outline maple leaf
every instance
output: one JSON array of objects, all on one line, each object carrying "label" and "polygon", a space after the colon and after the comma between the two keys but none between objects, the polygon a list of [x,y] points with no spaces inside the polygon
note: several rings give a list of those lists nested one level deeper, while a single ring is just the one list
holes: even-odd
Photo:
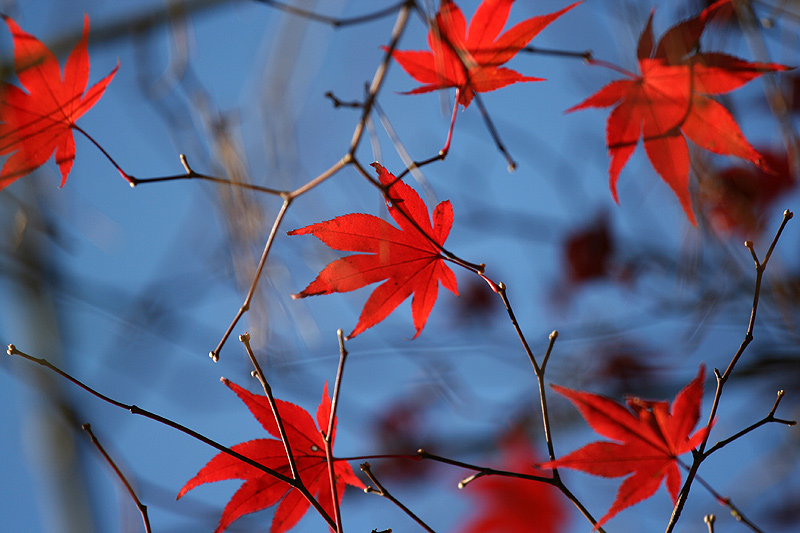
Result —
[{"label": "maple leaf", "polygon": [[553,21],[580,3],[575,3],[554,13],[530,18],[500,34],[508,19],[513,0],[484,0],[477,9],[468,27],[464,15],[458,6],[450,0],[443,0],[435,18],[435,26],[429,30],[428,43],[431,51],[392,51],[392,56],[408,74],[424,85],[404,94],[419,94],[450,87],[458,89],[458,102],[466,109],[476,92],[488,92],[518,82],[542,81],[541,78],[524,76],[513,70],[501,66],[512,58],[532,40],[536,35]]},{"label": "maple leaf", "polygon": [[[472,481],[465,490],[474,497],[475,506],[479,510],[477,516],[470,517],[467,523],[459,530],[463,533],[481,533],[491,531],[507,533],[557,533],[564,530],[566,515],[555,488],[542,482],[518,478],[495,475],[489,475]],[[535,469],[532,465],[537,462],[531,443],[523,431],[516,429],[501,440],[499,447],[502,454],[502,461],[497,469],[536,475],[547,476],[546,472]]]},{"label": "maple leaf", "polygon": [[611,193],[615,201],[619,202],[616,185],[619,175],[641,138],[651,164],[677,196],[690,222],[696,226],[688,187],[690,164],[688,147],[684,135],[700,147],[718,154],[733,155],[762,166],[762,157],[747,141],[733,117],[723,105],[705,95],[728,93],[766,72],[788,70],[786,66],[773,63],[752,63],[723,53],[700,53],[699,40],[707,22],[714,16],[731,8],[729,0],[720,0],[703,10],[700,14],[673,27],[655,45],[652,28],[653,12],[639,40],[637,55],[641,75],[629,74],[630,79],[614,80],[583,102],[567,110],[569,112],[590,107],[614,107],[607,120],[606,141],[611,159],[609,169]]},{"label": "maple leaf", "polygon": [[671,406],[666,401],[648,401],[637,398],[627,398],[625,406],[607,397],[557,386],[552,387],[572,402],[594,431],[617,442],[602,441],[591,443],[557,460],[544,463],[539,466],[553,468],[564,467],[583,471],[593,475],[605,477],[618,477],[630,475],[619,487],[616,498],[608,512],[597,522],[595,529],[601,526],[620,511],[652,496],[664,480],[673,501],[677,501],[681,478],[677,463],[677,457],[696,448],[708,434],[708,428],[704,427],[688,436],[699,420],[705,370],[701,364],[697,377],[679,392]]},{"label": "maple leaf", "polygon": [[[437,298],[439,280],[445,288],[458,295],[456,276],[445,263],[440,249],[449,234],[453,221],[453,210],[449,201],[440,202],[434,210],[432,226],[427,205],[410,186],[399,180],[378,163],[372,163],[382,184],[389,187],[388,194],[391,201],[386,203],[390,214],[400,229],[375,216],[359,213],[348,214],[288,232],[289,236],[312,234],[334,249],[366,253],[347,256],[328,264],[307,287],[292,298],[351,291],[384,280],[368,298],[355,328],[347,337],[352,338],[381,321],[413,293],[412,314],[417,337],[422,331]],[[420,230],[402,214],[401,210],[416,223]]]},{"label": "maple leaf", "polygon": [[[268,474],[225,453],[218,453],[179,491],[178,499],[201,484],[231,479],[246,480],[232,497],[224,509],[215,533],[220,533],[241,516],[261,510],[280,502],[274,516],[270,533],[282,533],[292,528],[311,506],[298,490],[289,491],[289,486]],[[333,504],[323,439],[319,428],[328,428],[331,405],[326,381],[316,416],[318,427],[308,412],[296,405],[282,400],[275,400],[301,479],[308,490],[332,518]],[[284,445],[279,439],[255,439],[235,445],[230,449],[291,478],[291,472]],[[267,398],[250,392],[223,378],[223,383],[236,393],[267,432],[279,438],[279,430]],[[346,484],[364,488],[363,484],[355,475],[350,464],[337,460],[334,465],[338,498],[342,497]],[[335,436],[336,421],[334,420],[332,443]]]},{"label": "maple leaf", "polygon": [[46,162],[53,152],[62,176],[61,187],[65,184],[75,157],[75,147],[72,129],[75,125],[75,121],[95,105],[116,73],[119,65],[87,91],[90,64],[87,50],[89,18],[85,16],[82,36],[68,58],[62,75],[58,62],[52,52],[33,36],[21,30],[14,20],[2,15],[12,34],[14,48],[15,70],[20,82],[27,92],[14,85],[3,82],[0,86],[0,155],[12,154],[5,163],[0,174],[0,190],[19,178],[31,172]]}]

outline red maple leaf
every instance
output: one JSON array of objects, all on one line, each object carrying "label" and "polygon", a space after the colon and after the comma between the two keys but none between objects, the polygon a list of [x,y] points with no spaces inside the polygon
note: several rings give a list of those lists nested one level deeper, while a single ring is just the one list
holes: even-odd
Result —
[{"label": "red maple leaf", "polygon": [[[388,210],[400,229],[375,216],[359,213],[345,215],[288,232],[289,236],[312,234],[334,249],[366,253],[341,258],[327,265],[307,287],[292,298],[351,291],[384,280],[368,298],[356,326],[347,338],[352,338],[381,321],[413,293],[412,314],[417,337],[422,331],[437,298],[439,280],[445,288],[458,295],[456,277],[444,261],[441,250],[453,223],[453,210],[449,201],[440,202],[434,210],[432,226],[427,206],[414,190],[377,163],[372,163],[382,184],[390,187],[388,193],[391,202],[387,202]],[[420,230],[402,214],[401,210],[416,223]]]},{"label": "red maple leaf", "polygon": [[17,179],[31,172],[46,162],[54,152],[62,176],[61,187],[65,184],[75,157],[75,147],[72,129],[75,125],[75,121],[97,103],[118,69],[118,65],[109,74],[86,91],[90,65],[87,49],[89,18],[85,16],[82,36],[68,58],[62,75],[58,62],[52,52],[33,36],[21,30],[13,19],[3,16],[12,34],[14,47],[15,69],[20,82],[27,92],[14,85],[6,83],[0,84],[0,155],[12,154],[5,163],[0,174],[0,189],[4,188]]},{"label": "red maple leaf", "polygon": [[[566,516],[556,489],[551,486],[541,482],[519,478],[494,475],[490,475],[474,480],[465,490],[474,497],[475,506],[478,510],[477,516],[470,517],[465,525],[459,530],[463,533],[481,533],[493,531],[507,533],[556,533],[564,530]],[[536,469],[532,466],[537,461],[530,441],[521,430],[514,430],[501,441],[499,447],[503,457],[498,469],[534,475],[547,476],[547,473]]]},{"label": "red maple leaf", "polygon": [[577,2],[552,14],[529,18],[500,34],[508,19],[513,0],[484,0],[477,9],[468,27],[464,15],[458,6],[450,0],[443,0],[435,18],[435,26],[430,29],[428,36],[430,51],[393,51],[392,56],[408,74],[424,85],[405,94],[417,94],[450,87],[458,89],[458,102],[466,108],[476,92],[488,92],[518,82],[541,81],[541,78],[524,76],[513,70],[501,66],[512,58],[522,49],[542,30],[554,20],[581,2]]},{"label": "red maple leaf", "polygon": [[595,528],[599,527],[622,510],[652,496],[664,480],[673,501],[677,500],[681,479],[677,463],[677,457],[696,448],[707,435],[706,426],[689,436],[699,419],[705,369],[702,365],[695,379],[679,392],[671,406],[665,401],[648,401],[637,398],[627,398],[625,406],[607,397],[557,386],[552,387],[573,402],[592,429],[598,433],[617,442],[602,441],[591,443],[557,460],[544,463],[539,466],[553,468],[571,468],[604,477],[618,477],[630,475],[619,487],[616,499],[607,513],[597,523]]},{"label": "red maple leaf", "polygon": [[729,0],[720,0],[702,11],[699,15],[672,27],[655,46],[652,28],[653,12],[639,40],[637,54],[641,75],[628,73],[629,79],[614,80],[583,102],[571,108],[567,112],[590,107],[614,107],[607,121],[606,139],[610,158],[610,188],[614,200],[618,202],[616,185],[619,175],[641,138],[652,165],[677,196],[690,222],[696,226],[688,188],[690,163],[688,148],[684,135],[701,147],[718,154],[734,155],[759,165],[763,164],[761,155],[749,144],[732,116],[723,105],[704,95],[728,93],[766,72],[788,70],[786,66],[773,63],[751,63],[726,54],[699,52],[699,41],[707,22],[714,16],[731,8]]},{"label": "red maple leaf", "polygon": [[[179,491],[178,499],[201,484],[230,479],[246,480],[226,505],[215,533],[220,533],[241,516],[267,508],[281,501],[275,513],[270,533],[282,533],[293,527],[311,506],[298,490],[289,491],[289,486],[268,474],[224,453],[218,453]],[[281,417],[300,477],[308,491],[313,494],[329,516],[333,517],[333,505],[323,440],[320,431],[309,413],[297,405],[276,399],[278,412]],[[291,478],[291,473],[284,445],[279,439],[254,439],[234,446],[230,449]],[[250,392],[223,378],[223,383],[236,393],[267,432],[276,437],[280,436],[277,424],[267,398]],[[342,497],[346,484],[364,488],[363,484],[355,475],[350,464],[337,460],[334,465],[338,498]],[[331,406],[326,382],[316,416],[319,427],[327,430]],[[332,441],[335,436],[336,421],[334,421]]]}]

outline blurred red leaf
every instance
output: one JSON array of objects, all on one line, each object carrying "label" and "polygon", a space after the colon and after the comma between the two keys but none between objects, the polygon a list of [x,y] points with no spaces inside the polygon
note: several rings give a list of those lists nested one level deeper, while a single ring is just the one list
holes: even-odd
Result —
[{"label": "blurred red leaf", "polygon": [[62,78],[61,68],[52,52],[33,36],[21,30],[14,20],[2,15],[12,34],[14,49],[15,71],[26,92],[14,85],[6,83],[0,84],[0,155],[12,154],[5,163],[0,174],[0,189],[4,188],[17,179],[31,172],[46,162],[54,152],[62,176],[61,187],[65,184],[75,157],[75,147],[72,129],[75,125],[75,121],[95,105],[116,73],[118,66],[108,75],[86,91],[90,65],[87,49],[89,18],[85,16],[82,37],[69,56],[65,65]]},{"label": "blurred red leaf", "polygon": [[[558,492],[550,485],[540,482],[518,478],[492,475],[473,480],[464,490],[474,498],[477,509],[477,516],[471,516],[460,531],[467,533],[501,532],[506,533],[558,533],[564,530],[566,516]],[[503,459],[496,469],[535,475],[547,476],[549,474],[532,467],[538,461],[533,452],[533,446],[522,431],[514,431],[499,444]]]},{"label": "blurred red leaf", "polygon": [[737,165],[707,173],[700,181],[699,198],[703,211],[706,212],[712,227],[719,234],[725,236],[735,233],[750,240],[762,230],[766,211],[778,197],[794,188],[797,183],[787,154],[768,151],[762,151],[764,161],[769,170],[765,171],[751,166]]},{"label": "blurred red leaf", "polygon": [[569,280],[578,283],[603,277],[607,274],[610,260],[614,247],[607,216],[600,216],[590,225],[568,236],[564,244],[563,251]]},{"label": "blurred red leaf", "polygon": [[[289,487],[268,474],[224,453],[218,453],[179,491],[178,499],[201,484],[231,479],[246,480],[226,505],[215,533],[220,533],[241,516],[267,508],[281,501],[275,513],[270,530],[271,533],[282,533],[292,528],[311,506],[298,490],[289,492]],[[299,406],[282,400],[275,400],[302,481],[329,515],[333,517],[333,504],[322,435],[310,414]],[[290,477],[291,473],[284,445],[279,439],[255,439],[234,446],[230,449]],[[223,383],[236,393],[267,432],[276,437],[280,436],[277,424],[267,398],[250,392],[223,378]],[[346,484],[364,488],[348,463],[338,460],[334,465],[338,498],[342,497]],[[331,406],[326,382],[316,415],[318,427],[327,430]],[[335,437],[336,420],[334,421],[332,441]]]},{"label": "blurred red leaf", "polygon": [[527,45],[536,35],[553,21],[580,3],[580,1],[554,13],[527,19],[500,34],[508,19],[513,0],[485,0],[480,4],[468,27],[461,9],[452,0],[442,0],[441,6],[435,18],[435,28],[431,28],[428,35],[428,43],[431,51],[393,51],[392,56],[408,74],[424,85],[405,94],[417,94],[450,87],[458,89],[458,102],[466,108],[470,104],[475,92],[488,92],[518,82],[541,81],[541,78],[524,76],[514,70],[501,67]]},{"label": "blurred red leaf", "polygon": [[[375,216],[358,213],[349,214],[288,232],[289,236],[312,234],[334,249],[367,253],[341,258],[327,265],[307,287],[292,298],[351,291],[386,279],[368,298],[355,328],[347,337],[352,338],[386,318],[397,307],[413,293],[412,312],[417,337],[421,332],[437,298],[439,280],[445,288],[458,295],[456,276],[445,263],[438,247],[444,244],[453,223],[453,210],[449,201],[440,202],[434,210],[432,226],[427,206],[414,190],[377,163],[373,163],[382,184],[390,187],[388,193],[392,203],[387,203],[390,214],[400,229]],[[399,210],[407,214],[425,233],[420,232]]]},{"label": "blurred red leaf", "polygon": [[677,500],[681,479],[677,463],[677,457],[696,448],[708,433],[705,426],[689,436],[699,419],[705,373],[705,367],[701,366],[695,379],[679,392],[671,406],[665,401],[648,401],[637,398],[627,398],[625,406],[607,397],[585,392],[572,390],[554,385],[553,389],[571,400],[594,431],[617,442],[602,441],[591,443],[557,460],[544,463],[539,466],[553,468],[571,468],[604,477],[619,477],[633,474],[624,480],[610,509],[596,524],[597,529],[622,510],[652,496],[665,478],[667,488],[673,500]]},{"label": "blurred red leaf", "polygon": [[704,95],[730,92],[766,72],[788,70],[786,66],[773,63],[751,63],[726,54],[700,52],[700,37],[709,19],[731,9],[730,0],[720,0],[702,11],[699,15],[672,27],[655,45],[652,27],[652,12],[639,41],[637,54],[641,75],[628,73],[630,79],[614,80],[583,102],[571,108],[567,112],[590,107],[614,107],[607,121],[606,141],[611,159],[609,170],[611,192],[615,201],[619,202],[616,186],[619,175],[641,138],[652,165],[677,196],[690,222],[696,225],[688,187],[690,165],[688,148],[684,135],[701,147],[714,153],[733,155],[763,166],[762,156],[747,141],[731,114],[718,102]]}]

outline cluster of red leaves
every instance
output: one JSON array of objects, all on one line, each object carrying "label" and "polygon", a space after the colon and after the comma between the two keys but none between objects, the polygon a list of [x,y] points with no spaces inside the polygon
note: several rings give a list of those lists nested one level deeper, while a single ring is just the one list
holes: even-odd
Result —
[{"label": "cluster of red leaves", "polygon": [[[473,480],[464,490],[474,499],[477,510],[477,516],[470,516],[461,530],[464,533],[483,533],[492,531],[507,533],[558,533],[564,530],[566,514],[557,490],[545,483],[520,478],[492,475]],[[538,461],[533,452],[533,444],[521,430],[510,432],[498,445],[503,458],[497,469],[534,475],[546,476],[548,474],[532,466]]]},{"label": "cluster of red leaves", "polygon": [[700,52],[700,39],[708,20],[731,9],[730,0],[720,0],[702,11],[699,15],[673,27],[665,33],[657,44],[654,40],[651,15],[639,40],[637,54],[641,75],[629,74],[629,78],[611,82],[585,101],[569,109],[573,111],[590,107],[614,107],[607,121],[606,140],[611,160],[609,170],[612,197],[618,202],[616,185],[619,175],[641,138],[652,165],[677,196],[690,222],[696,225],[689,192],[690,158],[685,136],[701,147],[717,154],[733,155],[763,166],[763,158],[747,141],[733,117],[723,105],[705,95],[724,94],[767,72],[787,70],[786,66],[773,63],[752,63],[720,52]]},{"label": "cluster of red leaves", "polygon": [[[246,480],[226,505],[215,533],[220,533],[241,516],[261,510],[281,502],[276,511],[270,529],[270,533],[282,533],[292,528],[308,510],[310,504],[297,489],[289,492],[289,487],[272,476],[225,453],[218,453],[179,491],[178,499],[201,484],[230,479]],[[330,416],[331,403],[326,382],[316,416],[318,427],[309,413],[297,405],[276,399],[277,408],[302,481],[329,515],[333,516],[333,502],[324,446],[320,428],[327,429]],[[235,445],[230,449],[291,478],[291,473],[284,443],[274,439],[255,439]],[[266,397],[253,394],[224,378],[222,382],[235,392],[266,431],[275,437],[280,437],[275,417]],[[365,488],[348,463],[338,460],[334,465],[338,498],[342,497],[346,484]],[[336,420],[331,440],[335,438]]]},{"label": "cluster of red leaves", "polygon": [[468,26],[460,8],[450,0],[442,0],[441,6],[429,31],[428,40],[430,51],[393,51],[392,56],[408,74],[424,85],[405,94],[417,94],[452,87],[458,90],[458,103],[467,108],[476,92],[489,92],[517,82],[541,81],[541,78],[524,76],[513,70],[501,66],[529,44],[534,37],[553,21],[580,3],[575,3],[554,13],[530,18],[500,34],[508,19],[513,0],[485,0],[480,4]]},{"label": "cluster of red leaves", "polygon": [[673,501],[677,500],[681,479],[677,461],[679,456],[696,448],[707,435],[708,427],[703,427],[690,436],[700,417],[705,369],[701,366],[695,379],[679,392],[671,406],[668,402],[628,398],[625,406],[607,397],[553,385],[554,390],[571,400],[593,430],[615,442],[603,441],[591,443],[557,460],[543,463],[541,467],[577,469],[601,477],[621,477],[630,475],[620,486],[615,501],[607,513],[597,522],[596,527],[600,527],[620,511],[652,496],[664,480]]},{"label": "cluster of red leaves", "polygon": [[433,211],[433,226],[427,206],[414,190],[377,163],[372,163],[382,184],[388,188],[388,210],[400,229],[375,216],[359,213],[349,214],[288,232],[289,236],[312,234],[334,249],[364,253],[341,258],[327,265],[305,289],[292,297],[299,298],[314,295],[351,291],[379,281],[387,280],[376,288],[367,300],[356,326],[347,338],[352,338],[381,321],[413,293],[412,314],[417,337],[421,332],[437,298],[439,280],[445,288],[458,295],[456,277],[446,264],[440,250],[448,236],[453,222],[453,210],[449,201],[440,202]]},{"label": "cluster of red leaves", "polygon": [[0,86],[0,155],[12,154],[5,163],[0,174],[0,189],[4,188],[17,179],[31,172],[46,162],[54,152],[62,176],[61,187],[65,183],[75,158],[75,147],[72,129],[76,126],[74,122],[95,105],[116,73],[118,66],[109,74],[86,91],[90,65],[87,50],[89,19],[85,16],[82,37],[69,56],[62,75],[58,62],[52,52],[33,36],[21,30],[11,18],[3,16],[13,37],[15,69],[20,82],[26,91],[14,85],[3,82]]}]

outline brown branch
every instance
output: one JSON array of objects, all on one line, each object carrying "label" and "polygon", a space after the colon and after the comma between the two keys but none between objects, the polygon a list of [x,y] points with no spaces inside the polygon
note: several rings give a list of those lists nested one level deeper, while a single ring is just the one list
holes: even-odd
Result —
[{"label": "brown branch", "polygon": [[180,160],[186,172],[182,174],[175,175],[141,179],[125,174],[130,183],[131,188],[141,184],[172,181],[186,179],[198,179],[208,181],[219,184],[234,186],[239,188],[261,192],[277,196],[284,196],[287,192],[258,185],[234,181],[229,179],[201,174],[193,170],[188,163],[186,156],[180,153]]},{"label": "brown branch", "polygon": [[369,462],[361,463],[361,469],[375,486],[375,487],[368,486],[364,489],[365,493],[373,493],[385,498],[392,502],[403,511],[423,528],[430,533],[435,533],[435,531],[420,518],[408,508],[388,492],[371,471]]},{"label": "brown branch", "polygon": [[219,355],[222,348],[240,319],[249,308],[252,299],[254,295],[270,250],[276,236],[279,227],[293,199],[287,195],[284,200],[280,210],[275,219],[260,259],[250,287],[242,305],[218,344],[216,348],[209,353],[209,357],[216,363],[219,359]]},{"label": "brown branch", "polygon": [[666,529],[666,533],[671,533],[675,527],[685,504],[693,481],[701,464],[706,457],[704,453],[710,436],[710,431],[715,419],[724,386],[733,371],[736,364],[752,340],[763,275],[768,262],[787,223],[793,216],[792,211],[786,210],[783,214],[783,219],[772,241],[763,261],[759,261],[752,242],[747,240],[744,244],[749,250],[754,261],[756,270],[756,276],[752,307],[746,333],[744,339],[737,350],[724,373],[720,374],[719,370],[715,369],[717,384],[708,420],[706,424],[706,435],[694,455],[693,461],[674,507]]},{"label": "brown branch", "polygon": [[128,493],[133,500],[142,517],[146,533],[152,533],[152,531],[147,510],[147,506],[140,501],[131,485],[113,460],[106,451],[94,434],[89,423],[85,423],[80,427],[87,432],[91,441],[114,471],[125,487]]},{"label": "brown branch", "polygon": [[336,525],[326,512],[305,488],[302,483],[220,444],[213,440],[187,427],[162,416],[141,408],[133,404],[129,405],[113,399],[97,391],[50,363],[45,359],[34,357],[18,350],[14,345],[10,343],[6,353],[11,356],[16,355],[47,368],[98,398],[112,405],[128,411],[132,414],[145,417],[177,430],[192,437],[265,473],[301,491],[307,500],[332,528]]},{"label": "brown branch", "polygon": [[408,1],[402,0],[394,4],[380,10],[374,12],[347,18],[340,18],[324,15],[311,11],[300,8],[274,0],[256,0],[256,1],[288,13],[337,28],[369,22],[383,18],[392,14],[402,8]]},{"label": "brown branch", "polygon": [[272,390],[254,354],[250,344],[250,334],[246,332],[238,337],[244,346],[249,358],[255,369],[251,374],[258,379],[261,384],[277,425],[280,439],[284,446],[285,451],[289,464],[292,478],[302,483],[297,465],[289,442],[286,433],[282,418],[279,413],[277,405],[274,398]]}]

